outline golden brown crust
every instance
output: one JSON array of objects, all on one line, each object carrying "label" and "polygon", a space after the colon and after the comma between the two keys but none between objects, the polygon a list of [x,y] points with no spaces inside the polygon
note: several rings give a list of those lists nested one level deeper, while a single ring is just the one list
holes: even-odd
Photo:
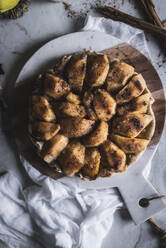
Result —
[{"label": "golden brown crust", "polygon": [[103,155],[106,162],[106,168],[108,168],[113,172],[121,172],[125,170],[126,168],[126,156],[125,154],[119,147],[109,140],[108,140],[102,144],[102,157]]},{"label": "golden brown crust", "polygon": [[106,91],[102,89],[100,89],[95,92],[93,103],[94,109],[98,118],[98,119],[106,121],[110,120],[115,114],[116,107],[116,103],[112,96]]},{"label": "golden brown crust", "polygon": [[95,122],[94,121],[83,118],[75,117],[77,118],[72,118],[62,119],[60,122],[61,128],[61,132],[66,136],[70,138],[82,137],[83,136],[89,133],[90,133],[93,128]]},{"label": "golden brown crust", "polygon": [[107,76],[107,75],[109,68],[109,61],[107,55],[103,54],[91,54],[88,56],[87,63],[87,71],[85,79],[86,84],[90,87],[95,87],[103,85]]},{"label": "golden brown crust", "polygon": [[59,156],[59,161],[62,168],[62,169],[67,176],[72,176],[76,173],[83,167],[85,159],[85,148],[81,143],[77,141],[72,141],[74,142],[69,143],[66,148],[62,153],[60,157]]},{"label": "golden brown crust", "polygon": [[120,115],[124,115],[128,113],[136,113],[134,112],[141,113],[147,113],[150,103],[151,95],[150,93],[149,93],[145,93],[147,94],[144,94],[136,98],[134,98],[130,101],[119,106],[118,105],[117,112]]},{"label": "golden brown crust", "polygon": [[68,83],[64,80],[59,77],[55,76],[57,75],[48,74],[47,72],[46,77],[44,82],[44,86],[45,94],[54,98],[55,99],[59,99],[65,96],[69,93],[70,89],[70,87]]},{"label": "golden brown crust", "polygon": [[60,130],[60,126],[59,124],[44,122],[38,121],[34,121],[36,122],[30,122],[28,126],[29,132],[30,134],[38,140],[46,140],[46,141],[50,139],[56,135],[59,131]]},{"label": "golden brown crust", "polygon": [[86,147],[96,147],[100,145],[105,141],[107,140],[108,132],[108,126],[107,122],[103,121],[100,121],[100,122],[97,126],[95,130],[86,137],[84,138],[83,142]]},{"label": "golden brown crust", "polygon": [[86,177],[92,180],[94,180],[96,178],[99,171],[100,161],[101,155],[100,157],[100,152],[95,148],[88,148],[90,149],[86,149],[85,156],[85,163],[82,169],[82,173],[83,177]]},{"label": "golden brown crust", "polygon": [[134,68],[131,66],[121,61],[116,60],[110,63],[110,67],[109,72],[107,76],[106,83],[107,91],[110,92],[116,92],[124,87],[124,86],[127,82],[130,77],[134,74]]},{"label": "golden brown crust", "polygon": [[50,163],[54,160],[58,159],[57,158],[67,145],[68,143],[68,138],[63,135],[59,134],[58,134],[55,136],[50,140],[45,143],[43,147],[41,152],[41,156],[45,162]]},{"label": "golden brown crust", "polygon": [[139,75],[134,75],[126,86],[116,95],[116,99],[117,103],[121,103],[128,102],[134,98],[139,97],[137,96],[141,95],[144,90],[146,86],[145,80],[144,79],[141,74],[137,74]]},{"label": "golden brown crust", "polygon": [[128,137],[133,138],[139,135],[143,129],[145,129],[153,119],[151,115],[149,114],[132,113],[124,116],[118,117],[115,118],[112,123],[112,132],[115,133]]},{"label": "golden brown crust", "polygon": [[148,144],[149,144],[149,140],[145,139],[133,138],[124,137],[119,135],[113,134],[111,136],[111,140],[112,140],[127,154],[137,154],[145,150]]},{"label": "golden brown crust", "polygon": [[57,115],[63,117],[79,117],[83,118],[86,114],[86,112],[84,106],[83,106],[76,104],[72,103],[65,101],[67,102],[59,102],[54,105],[54,110],[56,114]]},{"label": "golden brown crust", "polygon": [[84,80],[85,76],[86,69],[87,55],[88,54],[77,54],[72,56],[67,66],[66,72],[69,83],[72,89],[78,92],[81,92],[82,90]]},{"label": "golden brown crust", "polygon": [[55,119],[56,118],[51,106],[46,97],[38,95],[32,95],[31,100],[31,111],[30,116],[31,114],[32,118],[45,121],[48,122],[54,121]]}]

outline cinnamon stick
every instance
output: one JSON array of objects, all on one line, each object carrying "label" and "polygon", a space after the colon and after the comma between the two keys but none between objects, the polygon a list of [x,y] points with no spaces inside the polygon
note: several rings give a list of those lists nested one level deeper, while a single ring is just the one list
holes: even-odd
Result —
[{"label": "cinnamon stick", "polygon": [[150,33],[155,35],[159,38],[164,39],[166,40],[166,30],[162,29],[164,28],[159,27],[147,22],[140,19],[127,14],[123,12],[118,10],[111,7],[105,6],[107,7],[99,8],[96,10],[98,11],[105,16],[105,17],[110,18],[116,21],[120,21],[130,25],[137,28],[144,30]]},{"label": "cinnamon stick", "polygon": [[152,218],[149,218],[148,221],[155,227],[157,231],[161,233],[165,232]]},{"label": "cinnamon stick", "polygon": [[[159,26],[160,28],[164,28],[164,23],[162,22],[161,21],[156,11],[155,10],[155,6],[152,0],[140,0],[140,2],[141,2],[144,9],[149,18],[149,21],[156,26]],[[163,50],[164,54],[166,53],[166,42],[159,38],[158,41],[162,50]]]},{"label": "cinnamon stick", "polygon": [[159,233],[160,237],[160,246],[158,247],[162,248],[166,248],[166,230],[164,230],[151,218],[147,220],[155,227],[155,228],[158,233]]},{"label": "cinnamon stick", "polygon": [[153,24],[162,28],[163,28],[163,25],[155,9],[155,6],[152,0],[140,0],[145,10],[145,11],[147,14],[151,23],[153,23]]}]

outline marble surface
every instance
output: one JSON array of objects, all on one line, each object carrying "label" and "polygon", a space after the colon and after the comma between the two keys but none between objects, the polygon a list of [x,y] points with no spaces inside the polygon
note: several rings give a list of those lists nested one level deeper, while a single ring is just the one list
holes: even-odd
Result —
[{"label": "marble surface", "polygon": [[[73,12],[73,16],[71,18],[71,11],[65,10],[65,5],[60,1],[34,0],[31,4],[29,12],[24,15],[24,17],[16,20],[4,20],[0,19],[0,64],[2,64],[5,74],[0,76],[0,81],[5,88],[5,94],[7,98],[13,83],[20,69],[27,59],[40,47],[46,42],[61,35],[77,31],[82,27],[86,14],[92,6],[96,6],[97,0],[68,0],[67,2],[71,4],[70,8]],[[158,240],[156,235],[150,225],[147,223],[137,226],[132,222],[126,210],[121,210],[115,214],[114,226],[103,242],[102,248],[106,248],[110,247],[117,248],[155,248],[159,247]],[[10,134],[10,122],[8,127],[3,127],[0,131],[0,138],[1,142],[0,151],[0,171],[8,170],[12,170],[15,175],[25,184],[29,181],[19,161],[12,136]],[[166,194],[166,182],[165,178],[166,174],[165,160],[166,140],[166,127],[165,129],[160,144],[152,163],[152,170],[150,178],[153,184],[161,194]],[[164,87],[166,90],[166,84],[165,80],[166,76],[166,62],[162,53],[155,39],[149,35],[146,35],[151,56],[155,66],[163,82]],[[114,0],[106,1],[100,1],[101,5],[106,2],[112,6],[131,14],[139,17],[143,17],[136,4],[136,1],[130,0]],[[160,0],[155,0],[156,8],[162,20],[166,19],[165,18],[166,1]],[[155,216],[156,222],[166,229],[166,210],[165,210]],[[2,115],[0,120],[2,123]],[[118,223],[122,223],[123,219],[123,225]]]}]

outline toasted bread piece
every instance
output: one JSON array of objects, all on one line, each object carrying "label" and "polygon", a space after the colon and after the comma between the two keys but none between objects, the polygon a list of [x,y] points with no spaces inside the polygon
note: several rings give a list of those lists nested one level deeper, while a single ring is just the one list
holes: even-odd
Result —
[{"label": "toasted bread piece", "polygon": [[43,96],[37,95],[32,95],[31,100],[31,113],[32,118],[45,121],[48,122],[54,121],[56,117],[52,109],[50,104],[47,99]]},{"label": "toasted bread piece", "polygon": [[83,118],[86,114],[86,112],[84,106],[83,106],[76,104],[72,103],[65,101],[67,102],[58,102],[54,104],[54,110],[57,116],[65,117],[69,116],[70,117],[81,117]]},{"label": "toasted bread piece", "polygon": [[93,128],[95,122],[94,121],[83,118],[75,117],[77,118],[68,118],[60,120],[61,130],[64,135],[70,138],[79,137],[83,136],[89,133]]},{"label": "toasted bread piece", "polygon": [[45,143],[43,147],[41,152],[41,156],[45,162],[50,163],[54,160],[58,159],[57,158],[67,145],[69,140],[68,139],[68,138],[63,135],[59,134],[58,134],[55,136],[50,140]]},{"label": "toasted bread piece", "polygon": [[133,138],[124,137],[119,135],[113,134],[111,136],[111,140],[112,140],[127,154],[137,154],[145,150],[148,144],[149,144],[149,140],[145,139]]},{"label": "toasted bread piece", "polygon": [[125,84],[126,84],[128,80],[134,73],[134,67],[131,66],[121,61],[116,60],[110,63],[110,67],[108,75],[106,80],[106,84],[108,92],[116,92],[123,88]]},{"label": "toasted bread piece", "polygon": [[94,180],[96,177],[99,171],[100,161],[101,155],[100,157],[100,152],[95,148],[88,148],[90,149],[86,149],[85,156],[85,163],[82,169],[82,174],[84,177],[88,177],[89,179]]},{"label": "toasted bread piece", "polygon": [[62,153],[58,160],[59,161],[62,168],[62,169],[67,176],[72,176],[76,173],[83,167],[85,160],[85,148],[81,143],[77,141],[72,141],[74,142],[69,143],[66,148]]},{"label": "toasted bread piece", "polygon": [[87,70],[85,80],[86,84],[90,87],[95,87],[103,85],[107,76],[109,69],[109,61],[107,55],[103,54],[94,54],[96,53],[88,55],[87,64]]},{"label": "toasted bread piece", "polygon": [[80,104],[81,103],[81,99],[79,95],[73,94],[75,93],[70,92],[66,97],[66,100],[72,103],[76,104]]},{"label": "toasted bread piece", "polygon": [[107,121],[111,119],[115,113],[116,107],[116,103],[112,96],[106,91],[102,89],[98,89],[95,94],[94,97],[93,103],[94,109],[98,118],[98,119],[102,120]]},{"label": "toasted bread piece", "polygon": [[133,99],[129,102],[123,104],[117,107],[117,111],[119,115],[123,115],[129,113],[136,113],[134,112],[141,113],[146,113],[148,109],[150,102],[151,94],[149,93],[145,93],[147,94],[144,94],[138,97]]},{"label": "toasted bread piece", "polygon": [[116,96],[117,103],[121,103],[128,102],[134,98],[139,96],[140,95],[141,95],[144,90],[146,86],[146,83],[144,79],[141,74],[136,74],[138,75],[134,75],[129,82]]},{"label": "toasted bread piece", "polygon": [[46,140],[46,141],[50,139],[58,133],[60,129],[60,125],[59,124],[44,122],[38,121],[34,121],[36,122],[30,122],[28,126],[29,133],[38,140]]},{"label": "toasted bread piece", "polygon": [[44,83],[44,88],[46,95],[53,97],[55,99],[59,99],[65,96],[69,93],[70,89],[70,87],[68,83],[59,77],[56,76],[48,73],[47,72],[46,77]]},{"label": "toasted bread piece", "polygon": [[102,157],[103,155],[106,162],[105,166],[107,167],[105,168],[111,168],[109,169],[113,172],[121,172],[125,170],[126,168],[126,156],[125,154],[119,147],[109,140],[107,140],[107,141],[103,143],[101,148],[102,152]]},{"label": "toasted bread piece", "polygon": [[94,131],[84,138],[83,142],[86,147],[95,147],[100,145],[105,141],[107,140],[108,132],[108,126],[107,122],[103,121],[100,121],[100,122]]},{"label": "toasted bread piece", "polygon": [[85,76],[86,68],[87,58],[87,54],[75,54],[74,56],[73,54],[68,64],[67,65],[66,72],[69,83],[72,89],[78,92],[81,92],[82,89]]},{"label": "toasted bread piece", "polygon": [[112,132],[115,133],[128,137],[133,138],[137,136],[149,125],[153,118],[152,117],[150,114],[132,113],[119,117],[117,117],[113,120],[112,125]]}]

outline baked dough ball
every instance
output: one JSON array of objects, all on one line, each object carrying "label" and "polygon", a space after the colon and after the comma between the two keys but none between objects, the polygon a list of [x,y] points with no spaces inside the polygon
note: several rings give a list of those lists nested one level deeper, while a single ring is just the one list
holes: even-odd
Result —
[{"label": "baked dough ball", "polygon": [[86,148],[85,157],[85,163],[82,169],[82,174],[83,176],[93,180],[94,179],[97,177],[99,171],[100,163],[101,156],[99,151],[95,148],[88,148],[87,150]]},{"label": "baked dough ball", "polygon": [[77,55],[73,55],[67,65],[67,67],[66,72],[68,81],[72,89],[73,90],[77,92],[81,92],[82,90],[83,85],[85,76],[86,69],[87,55],[88,54],[75,54]]},{"label": "baked dough ball", "polygon": [[128,137],[133,138],[139,135],[140,132],[147,127],[152,120],[152,116],[149,114],[132,113],[119,117],[117,117],[113,120],[112,125],[112,132]]},{"label": "baked dough ball", "polygon": [[108,123],[104,121],[100,121],[100,122],[94,130],[95,131],[92,131],[89,135],[85,137],[83,141],[85,146],[88,147],[96,147],[100,145],[105,141],[107,140],[108,132]]},{"label": "baked dough ball", "polygon": [[116,92],[123,88],[125,84],[126,84],[128,80],[134,73],[134,67],[131,66],[121,61],[115,60],[110,63],[110,67],[109,72],[107,76],[106,83],[107,91],[110,92]]},{"label": "baked dough ball", "polygon": [[102,156],[104,156],[105,164],[105,166],[111,170],[113,172],[121,172],[125,170],[126,168],[126,156],[125,154],[119,147],[109,140],[107,140],[102,146]]},{"label": "baked dough ball", "polygon": [[54,121],[55,119],[56,118],[51,106],[46,97],[38,95],[32,95],[31,100],[31,112],[30,114],[32,118],[45,121],[48,122]]},{"label": "baked dough ball", "polygon": [[66,136],[70,138],[74,138],[83,136],[91,132],[95,123],[94,121],[83,118],[75,117],[77,118],[68,118],[60,120],[61,130],[62,133]]},{"label": "baked dough ball", "polygon": [[41,152],[41,156],[45,162],[50,163],[55,160],[57,159],[57,158],[67,145],[69,140],[68,139],[68,138],[63,135],[59,134],[58,134],[55,136],[50,140],[45,143],[43,147]]},{"label": "baked dough ball", "polygon": [[55,99],[59,99],[65,96],[69,93],[70,89],[70,87],[68,83],[64,80],[59,77],[55,76],[57,75],[48,74],[47,72],[46,77],[44,82],[44,86],[45,94],[54,98]]},{"label": "baked dough ball", "polygon": [[133,99],[134,98],[139,97],[137,96],[141,95],[144,90],[146,86],[145,80],[144,79],[141,74],[137,74],[139,75],[134,75],[127,85],[116,95],[116,99],[117,103],[120,103],[127,102]]},{"label": "baked dough ball", "polygon": [[51,123],[38,121],[33,121],[35,122],[30,122],[28,127],[29,131],[30,134],[38,140],[44,140],[46,141],[50,139],[58,133],[60,129],[60,125],[55,123]]},{"label": "baked dough ball", "polygon": [[56,115],[64,117],[70,116],[68,117],[81,117],[83,118],[86,114],[86,112],[84,106],[83,106],[69,102],[65,101],[67,102],[57,102],[54,106],[54,110],[56,114]]},{"label": "baked dough ball", "polygon": [[149,93],[145,93],[147,94],[144,94],[136,98],[134,98],[129,102],[123,104],[119,106],[118,105],[117,112],[120,115],[124,115],[128,113],[136,113],[134,112],[141,113],[146,113],[148,110],[150,103],[151,98],[151,94]]},{"label": "baked dough ball", "polygon": [[95,54],[95,53],[89,55],[87,61],[87,70],[86,74],[85,81],[88,86],[92,88],[93,87],[97,87],[103,85],[107,76],[109,68],[109,61],[107,55],[103,54]]},{"label": "baked dough ball", "polygon": [[81,143],[77,141],[74,141],[68,144],[68,145],[62,153],[59,159],[60,164],[62,168],[62,169],[67,176],[72,176],[76,173],[83,167],[85,159],[85,148]]},{"label": "baked dough ball", "polygon": [[106,121],[110,120],[115,114],[116,108],[116,103],[113,97],[106,91],[102,89],[100,89],[96,91],[94,97],[93,104],[95,112],[98,118],[98,119]]},{"label": "baked dough ball", "polygon": [[145,139],[135,138],[130,138],[121,136],[119,135],[113,134],[112,133],[111,138],[126,154],[137,154],[145,150],[148,144],[149,144],[149,140]]}]

